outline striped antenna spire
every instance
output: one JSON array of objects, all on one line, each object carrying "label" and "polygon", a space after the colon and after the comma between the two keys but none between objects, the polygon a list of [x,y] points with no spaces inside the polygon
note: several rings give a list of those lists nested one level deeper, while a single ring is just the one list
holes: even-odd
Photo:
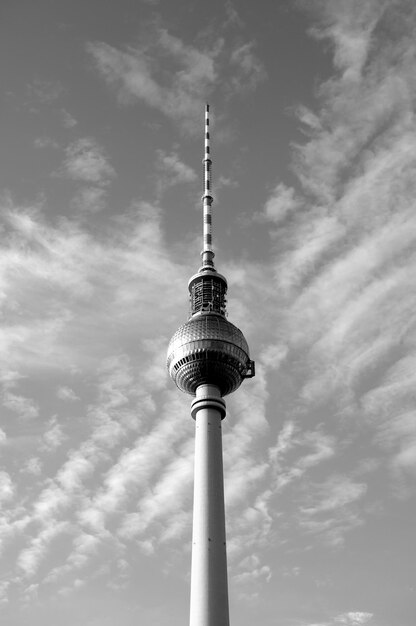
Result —
[{"label": "striped antenna spire", "polygon": [[210,152],[210,131],[209,104],[206,104],[205,113],[205,137],[204,144],[205,146],[203,164],[204,170],[204,191],[202,199],[203,207],[203,249],[201,254],[202,258],[202,269],[214,269],[214,254],[212,244],[212,205],[213,201],[211,176],[212,170],[212,162]]}]

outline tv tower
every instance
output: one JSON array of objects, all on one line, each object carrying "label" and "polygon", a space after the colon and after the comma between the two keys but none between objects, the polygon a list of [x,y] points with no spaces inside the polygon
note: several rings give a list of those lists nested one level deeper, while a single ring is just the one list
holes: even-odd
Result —
[{"label": "tv tower", "polygon": [[190,315],[188,321],[177,330],[170,341],[167,354],[167,366],[171,377],[179,389],[194,396],[190,412],[195,422],[195,460],[190,615],[190,626],[229,626],[227,568],[221,422],[227,413],[223,397],[237,389],[244,379],[254,377],[254,362],[250,359],[248,345],[242,332],[227,319],[226,308],[227,280],[215,270],[212,240],[212,165],[210,149],[209,108],[207,103],[205,115],[204,191],[202,196],[203,214],[203,232],[202,267],[189,279]]}]

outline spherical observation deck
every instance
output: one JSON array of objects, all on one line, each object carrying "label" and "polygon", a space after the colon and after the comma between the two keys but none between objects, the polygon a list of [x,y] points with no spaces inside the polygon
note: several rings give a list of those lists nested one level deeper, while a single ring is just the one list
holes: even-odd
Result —
[{"label": "spherical observation deck", "polygon": [[169,344],[167,355],[167,366],[171,377],[179,389],[194,396],[198,386],[204,384],[214,385],[219,388],[222,396],[229,394],[238,388],[244,379],[254,375],[254,365],[249,356],[249,348],[242,332],[222,315],[211,312],[197,314],[192,317],[176,331]]}]

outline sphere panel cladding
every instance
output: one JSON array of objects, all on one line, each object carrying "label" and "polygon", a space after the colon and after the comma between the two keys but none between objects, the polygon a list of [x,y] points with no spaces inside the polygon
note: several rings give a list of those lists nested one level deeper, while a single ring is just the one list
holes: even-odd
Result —
[{"label": "sphere panel cladding", "polygon": [[169,344],[167,356],[167,364],[170,375],[176,384],[182,391],[195,395],[197,387],[202,384],[216,385],[220,390],[223,396],[232,392],[240,386],[250,366],[249,349],[243,334],[240,330],[221,315],[210,313],[196,315],[179,328],[173,336]]}]

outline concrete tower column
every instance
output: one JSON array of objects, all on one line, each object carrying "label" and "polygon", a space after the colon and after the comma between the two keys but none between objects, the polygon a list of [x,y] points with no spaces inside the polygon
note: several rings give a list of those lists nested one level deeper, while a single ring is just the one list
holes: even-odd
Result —
[{"label": "concrete tower column", "polygon": [[196,422],[195,447],[193,526],[191,584],[190,626],[229,626],[226,542],[225,524],[221,422],[225,415],[225,403],[217,386],[204,384],[199,386],[196,391],[196,397],[192,404],[191,413]]}]

